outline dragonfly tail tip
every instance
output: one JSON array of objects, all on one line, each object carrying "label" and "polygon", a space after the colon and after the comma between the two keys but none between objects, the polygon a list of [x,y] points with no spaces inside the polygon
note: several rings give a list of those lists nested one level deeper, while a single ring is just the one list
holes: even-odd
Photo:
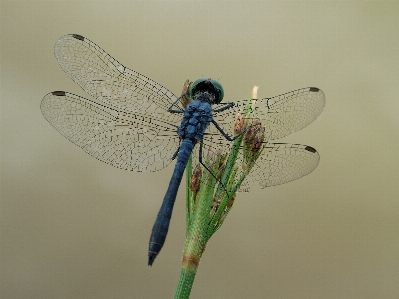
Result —
[{"label": "dragonfly tail tip", "polygon": [[148,266],[152,266],[153,263],[156,257],[156,255],[154,256],[155,255],[150,255],[149,253],[148,262]]}]

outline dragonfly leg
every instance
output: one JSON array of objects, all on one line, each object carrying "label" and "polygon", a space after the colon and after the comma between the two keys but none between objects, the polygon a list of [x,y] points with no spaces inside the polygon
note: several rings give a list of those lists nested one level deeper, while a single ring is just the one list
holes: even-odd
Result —
[{"label": "dragonfly leg", "polygon": [[171,159],[172,160],[174,160],[178,155],[180,148],[180,144],[176,151],[173,155]]},{"label": "dragonfly leg", "polygon": [[199,152],[199,158],[198,156],[200,164],[210,173],[211,173],[212,176],[217,179],[217,178],[209,168],[203,163],[202,157],[203,147],[203,143],[201,139],[200,143]]},{"label": "dragonfly leg", "polygon": [[213,112],[217,113],[231,108],[235,105],[234,104],[233,102],[227,102],[229,103],[224,103],[225,106],[218,109],[213,110]]},{"label": "dragonfly leg", "polygon": [[[173,103],[172,104],[168,109],[168,112],[173,113],[184,113],[184,110],[180,109],[181,108],[177,106],[179,109],[179,110],[172,109],[172,107],[176,105],[176,103],[180,101],[183,96],[183,95],[181,96]],[[187,91],[184,95],[184,96],[188,96]]]},{"label": "dragonfly leg", "polygon": [[229,193],[224,185],[214,174],[203,162],[202,158],[203,144],[202,140],[200,141],[199,154],[199,161],[202,166],[217,180],[225,191],[228,196],[230,196]]},{"label": "dragonfly leg", "polygon": [[239,137],[244,133],[246,132],[247,128],[244,130],[239,134],[233,137],[231,137],[223,131],[223,129],[218,125],[216,121],[212,119],[211,121],[214,125],[225,138],[229,141],[233,141]]}]

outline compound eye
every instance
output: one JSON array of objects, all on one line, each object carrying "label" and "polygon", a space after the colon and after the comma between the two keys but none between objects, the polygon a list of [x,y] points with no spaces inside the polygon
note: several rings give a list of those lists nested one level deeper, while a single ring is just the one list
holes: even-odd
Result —
[{"label": "compound eye", "polygon": [[223,99],[224,95],[224,91],[222,86],[218,81],[214,80],[210,79],[212,80],[208,80],[211,82],[215,89],[218,94],[218,96],[216,100],[215,99],[216,104],[219,104]]},{"label": "compound eye", "polygon": [[192,84],[190,90],[190,96],[193,98],[195,92],[199,87],[200,86],[205,82],[208,80],[206,79],[200,78],[202,79],[198,79],[193,83]]},{"label": "compound eye", "polygon": [[224,96],[224,91],[222,86],[218,81],[210,79],[206,79],[202,78],[197,80],[191,85],[190,93],[190,97],[191,95],[192,99],[196,91],[203,89],[213,89],[214,92],[216,97],[215,98],[215,104],[219,104],[222,100]]}]

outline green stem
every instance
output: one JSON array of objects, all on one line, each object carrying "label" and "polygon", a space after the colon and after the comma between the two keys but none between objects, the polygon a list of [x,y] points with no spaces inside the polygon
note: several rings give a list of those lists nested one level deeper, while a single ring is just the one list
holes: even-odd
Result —
[{"label": "green stem", "polygon": [[[201,179],[205,186],[198,191],[194,212],[189,211],[191,215],[190,220],[190,224],[187,229],[187,236],[182,261],[182,267],[179,281],[174,298],[184,299],[189,297],[200,260],[205,248],[207,240],[207,226],[210,219],[210,211],[216,180],[211,174],[205,174]],[[186,180],[188,184],[187,189],[189,189],[190,180]],[[190,195],[189,190],[186,194]],[[209,163],[208,159],[205,163]],[[191,198],[189,195],[187,198]]]},{"label": "green stem", "polygon": [[189,267],[182,267],[180,275],[179,281],[176,292],[174,298],[177,299],[185,299],[189,298],[193,284],[197,269],[193,270]]},{"label": "green stem", "polygon": [[[210,238],[220,227],[231,208],[236,192],[246,177],[246,173],[242,173],[237,181],[235,178],[239,168],[236,167],[236,161],[241,148],[244,134],[234,141],[231,149],[225,162],[223,156],[208,158],[205,163],[212,173],[217,173],[222,162],[226,164],[219,180],[208,172],[203,172],[200,181],[199,189],[196,188],[194,192],[189,191],[192,177],[192,162],[191,156],[186,169],[186,221],[186,239],[182,261],[182,267],[178,284],[174,299],[188,299],[190,295],[201,257]],[[251,113],[249,101],[244,111],[244,115],[248,120]]]},{"label": "green stem", "polygon": [[189,298],[193,284],[194,280],[199,264],[202,254],[205,249],[205,244],[203,238],[201,236],[201,230],[203,231],[202,227],[198,226],[190,232],[190,236],[187,237],[182,262],[182,267],[180,276],[179,281],[175,295],[174,299],[185,299]]},{"label": "green stem", "polygon": [[209,213],[209,210],[202,210],[202,213],[197,211],[201,211],[201,207],[204,204],[199,204],[198,210],[196,210],[191,226],[192,226],[187,237],[182,260],[182,267],[178,285],[175,295],[174,299],[185,299],[189,297],[202,254],[205,250],[206,240],[204,233],[203,223],[206,216],[205,212]]}]

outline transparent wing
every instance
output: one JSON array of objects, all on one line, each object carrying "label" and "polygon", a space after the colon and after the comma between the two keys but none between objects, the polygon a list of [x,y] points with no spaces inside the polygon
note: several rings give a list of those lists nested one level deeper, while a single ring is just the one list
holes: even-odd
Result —
[{"label": "transparent wing", "polygon": [[[325,103],[324,93],[320,89],[313,87],[293,91],[274,97],[257,100],[254,110],[250,116],[259,120],[265,128],[265,140],[272,140],[284,137],[309,125],[323,110]],[[314,148],[303,145],[275,143],[266,143],[265,148],[242,186],[241,191],[247,191],[253,183],[258,182],[262,188],[281,184],[295,180],[310,173],[318,166],[319,156]],[[233,144],[220,134],[221,133],[211,123],[203,140],[204,147],[203,156],[207,156],[209,152],[218,155],[227,154],[231,151]],[[214,119],[227,134],[233,136],[234,124],[238,112],[243,112],[248,104],[248,100],[235,102],[232,108],[214,114]],[[238,168],[237,178],[243,173],[242,166],[243,161],[242,147],[235,163]],[[193,154],[196,158],[199,154],[197,149]],[[214,106],[215,111],[222,106]]]},{"label": "transparent wing", "polygon": [[[312,172],[318,165],[320,157],[316,150],[309,146],[297,144],[275,143],[266,143],[262,153],[241,186],[239,191],[248,192],[253,184],[258,183],[263,188],[282,184],[296,180]],[[223,145],[219,146],[211,145],[204,143],[203,148],[203,161],[212,156],[217,157],[230,152],[232,145],[227,149]],[[237,169],[236,182],[244,172],[243,149],[241,147],[234,165]],[[198,161],[199,155],[199,144],[193,151],[193,161]],[[217,172],[213,174],[217,177]]]},{"label": "transparent wing", "polygon": [[63,91],[56,91],[46,95],[41,102],[41,111],[50,124],[69,140],[80,147],[86,152],[99,160],[119,168],[135,171],[156,171],[165,167],[171,162],[171,158],[179,146],[179,139],[176,133],[176,127],[156,114],[146,114],[134,113],[128,110],[121,110],[117,107],[102,102],[89,100],[79,96]]},{"label": "transparent wing", "polygon": [[[308,125],[316,119],[322,111],[325,105],[325,97],[323,91],[314,87],[309,87],[296,90],[274,97],[257,100],[252,118],[258,118],[265,127],[270,140],[278,139],[288,135],[293,132],[300,130]],[[243,112],[249,100],[235,102],[233,107],[219,113],[215,113],[214,118],[227,134],[233,134],[233,125],[238,111]]]},{"label": "transparent wing", "polygon": [[79,35],[74,34],[61,37],[56,43],[54,51],[57,59],[60,65],[67,75],[89,94],[103,103],[117,107],[120,110],[128,110],[135,113],[146,114],[150,112],[160,118],[171,121],[172,123],[176,122],[177,116],[167,112],[167,110],[177,99],[175,95],[167,89],[154,81],[139,73],[124,66],[97,45],[88,39]]},{"label": "transparent wing", "polygon": [[261,188],[278,185],[293,181],[302,177],[312,172],[317,167],[320,158],[319,155],[315,149],[309,146],[297,144],[273,143],[268,143],[265,147],[261,155],[249,175],[248,182],[258,182]]}]

